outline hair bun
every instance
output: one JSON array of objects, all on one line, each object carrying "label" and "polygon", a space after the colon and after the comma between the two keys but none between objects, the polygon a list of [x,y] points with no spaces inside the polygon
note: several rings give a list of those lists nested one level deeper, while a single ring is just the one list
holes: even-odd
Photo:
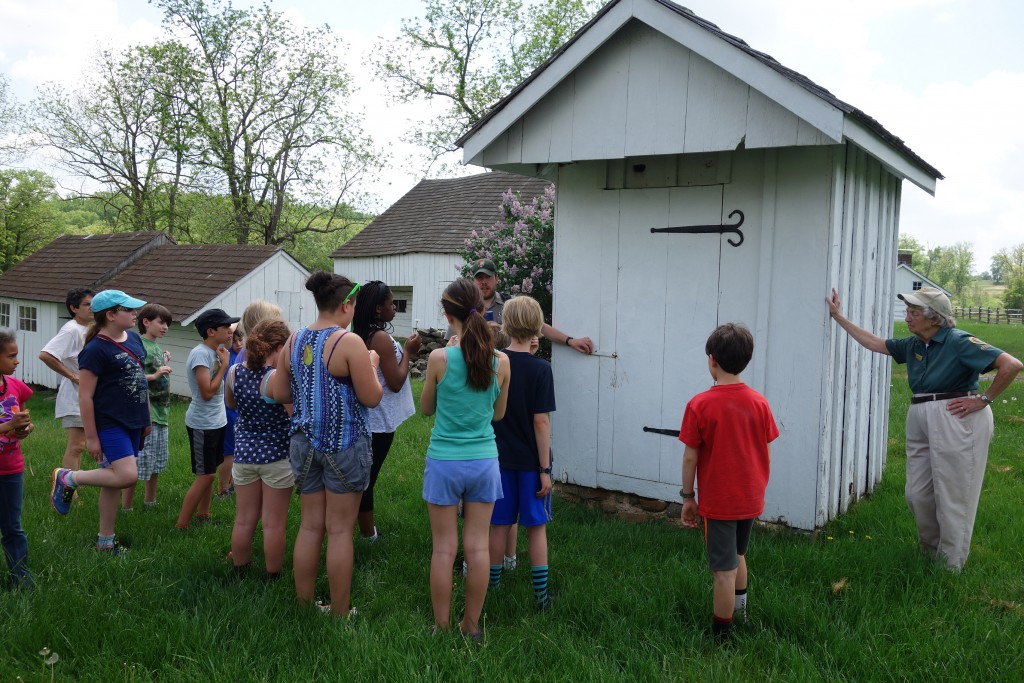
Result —
[{"label": "hair bun", "polygon": [[330,284],[332,279],[332,274],[322,270],[320,270],[311,274],[307,280],[305,286],[307,290],[315,293],[322,289],[325,286]]}]

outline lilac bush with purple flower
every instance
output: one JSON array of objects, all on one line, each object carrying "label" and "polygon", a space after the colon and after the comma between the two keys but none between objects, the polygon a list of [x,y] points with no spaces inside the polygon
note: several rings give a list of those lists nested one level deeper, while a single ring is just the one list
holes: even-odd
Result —
[{"label": "lilac bush with purple flower", "polygon": [[[529,295],[538,301],[545,315],[545,319],[549,324],[551,320],[555,186],[550,184],[539,197],[526,198],[509,190],[502,195],[501,218],[492,225],[472,232],[459,255],[467,265],[478,259],[491,259],[498,268],[498,290],[504,293]],[[469,278],[473,277],[470,266],[464,265],[460,274]]]}]

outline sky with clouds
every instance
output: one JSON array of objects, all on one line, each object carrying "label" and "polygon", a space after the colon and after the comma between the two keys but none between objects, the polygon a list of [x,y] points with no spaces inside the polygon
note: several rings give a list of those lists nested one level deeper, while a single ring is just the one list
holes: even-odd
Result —
[{"label": "sky with clouds", "polygon": [[[931,247],[967,241],[974,245],[976,271],[986,270],[995,250],[1024,242],[1024,127],[1019,124],[1024,106],[1024,44],[1019,35],[1024,23],[1024,4],[1013,0],[861,0],[857,2],[825,0],[687,0],[682,3],[702,17],[809,78],[875,118],[945,175],[934,197],[905,182],[900,229]],[[20,100],[28,101],[40,84],[50,81],[72,86],[96,49],[150,41],[161,33],[159,10],[143,0],[0,0],[0,67]],[[391,158],[377,182],[367,189],[378,198],[378,210],[392,203],[414,185],[418,178],[413,149],[397,138],[424,109],[394,104],[365,63],[375,43],[396,37],[402,19],[422,13],[420,0],[365,2],[354,0],[273,0],[272,5],[300,24],[328,24],[345,42],[345,60],[360,90],[358,98],[366,115],[365,129]],[[250,0],[236,0],[237,7],[253,4]]]}]

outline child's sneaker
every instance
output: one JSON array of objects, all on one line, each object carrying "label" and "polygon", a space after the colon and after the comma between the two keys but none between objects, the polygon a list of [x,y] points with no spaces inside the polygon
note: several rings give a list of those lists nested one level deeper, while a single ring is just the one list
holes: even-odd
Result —
[{"label": "child's sneaker", "polygon": [[517,555],[510,556],[504,556],[504,571],[511,571],[517,569]]},{"label": "child's sneaker", "polygon": [[129,549],[119,541],[115,540],[112,545],[104,547],[97,545],[96,550],[102,554],[113,556],[118,556],[123,554],[127,554]]},{"label": "child's sneaker", "polygon": [[55,468],[52,473],[52,483],[50,500],[53,508],[57,513],[63,516],[68,514],[71,506],[71,502],[75,492],[74,488],[67,486],[63,483],[64,474],[70,470],[63,468]]}]

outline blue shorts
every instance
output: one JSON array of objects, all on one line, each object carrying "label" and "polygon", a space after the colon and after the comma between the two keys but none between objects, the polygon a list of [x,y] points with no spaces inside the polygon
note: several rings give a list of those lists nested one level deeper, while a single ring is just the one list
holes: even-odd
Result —
[{"label": "blue shorts", "polygon": [[235,450],[235,428],[237,420],[237,410],[226,409],[227,418],[228,420],[225,432],[223,446],[223,455],[226,457],[233,457]]},{"label": "blue shorts", "polygon": [[137,457],[142,439],[142,429],[127,429],[123,427],[113,427],[98,431],[98,436],[102,452],[107,463],[127,457]]},{"label": "blue shorts", "polygon": [[519,471],[500,468],[501,485],[504,496],[496,502],[492,516],[491,525],[512,525],[518,523],[527,527],[543,525],[551,521],[551,494],[539,499],[535,495],[540,488],[539,472],[533,471]]},{"label": "blue shorts", "polygon": [[426,457],[422,498],[429,503],[441,506],[453,506],[458,504],[460,500],[467,502],[493,503],[502,497],[501,481],[497,457],[472,460],[439,460]]},{"label": "blue shorts", "polygon": [[337,494],[358,493],[365,491],[369,483],[372,463],[372,451],[369,437],[358,439],[346,450],[336,453],[326,452],[315,449],[307,436],[300,430],[291,435],[289,454],[289,459],[295,482],[296,488],[300,494],[316,493],[325,489],[329,492]]}]

